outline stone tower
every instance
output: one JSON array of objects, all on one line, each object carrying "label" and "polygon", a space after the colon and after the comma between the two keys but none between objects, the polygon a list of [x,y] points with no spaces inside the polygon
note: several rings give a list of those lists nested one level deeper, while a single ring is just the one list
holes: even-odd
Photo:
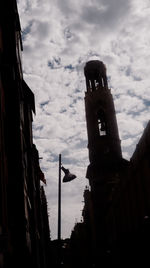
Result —
[{"label": "stone tower", "polygon": [[87,128],[88,140],[89,159],[90,163],[88,167],[86,176],[89,180],[91,188],[91,192],[93,211],[94,225],[93,229],[95,238],[95,248],[97,252],[102,252],[104,249],[106,253],[105,244],[108,245],[107,240],[106,221],[107,223],[107,210],[112,201],[114,193],[119,184],[120,178],[120,172],[123,160],[122,155],[118,130],[114,104],[110,89],[108,87],[106,72],[106,68],[103,62],[97,60],[93,60],[86,63],[84,70],[84,74],[85,74],[87,91],[85,93],[85,107]]},{"label": "stone tower", "polygon": [[119,137],[117,124],[115,110],[112,96],[107,84],[106,68],[102,61],[94,60],[86,63],[84,70],[84,72],[86,79],[87,92],[85,94],[85,102],[86,116],[88,139],[89,159],[91,164],[99,164],[99,165],[114,161],[118,161],[122,157]]}]

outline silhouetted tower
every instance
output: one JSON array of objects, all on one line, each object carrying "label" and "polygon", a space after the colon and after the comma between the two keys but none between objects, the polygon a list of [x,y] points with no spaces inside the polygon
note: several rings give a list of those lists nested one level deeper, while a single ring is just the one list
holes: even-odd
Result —
[{"label": "silhouetted tower", "polygon": [[86,63],[84,70],[84,72],[86,79],[87,92],[85,94],[85,101],[86,117],[87,125],[88,141],[89,157],[90,163],[95,163],[99,164],[110,161],[114,160],[116,161],[122,157],[119,137],[117,124],[115,110],[112,96],[110,90],[108,88],[106,72],[106,68],[102,61],[94,60]]},{"label": "silhouetted tower", "polygon": [[103,62],[97,60],[93,60],[86,63],[84,70],[86,81],[87,90],[85,93],[85,105],[87,128],[88,140],[89,158],[90,164],[88,167],[86,176],[89,180],[93,205],[93,210],[95,225],[94,227],[95,231],[95,246],[98,254],[103,250],[105,250],[105,244],[107,244],[107,234],[106,227],[107,209],[112,200],[113,191],[118,185],[120,164],[122,161],[122,156],[119,136],[114,105],[113,99],[107,83],[106,68]]}]

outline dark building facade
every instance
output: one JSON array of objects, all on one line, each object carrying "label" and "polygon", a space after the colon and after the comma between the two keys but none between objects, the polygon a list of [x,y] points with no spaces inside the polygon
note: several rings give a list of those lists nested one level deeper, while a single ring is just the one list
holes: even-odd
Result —
[{"label": "dark building facade", "polygon": [[41,189],[40,181],[45,182],[44,175],[41,170],[39,164],[39,156],[36,147],[33,143],[32,132],[32,115],[35,111],[34,95],[24,80],[23,77],[21,61],[21,53],[23,49],[22,45],[20,24],[16,1],[2,0],[0,3],[0,267],[4,268],[15,267],[27,267],[27,265],[34,267],[48,267],[49,263],[49,258],[50,234],[48,222],[48,216],[46,199],[43,186]]},{"label": "dark building facade", "polygon": [[[76,224],[71,236],[70,243],[70,250],[72,257],[71,267],[75,267],[81,263],[85,267],[107,267],[107,265],[116,265],[120,267],[126,267],[130,265],[134,267],[139,264],[142,267],[150,263],[149,258],[150,248],[149,244],[150,238],[150,124],[149,122],[142,136],[130,161],[123,159],[121,149],[115,111],[112,95],[107,83],[106,68],[102,61],[90,61],[85,64],[84,72],[86,80],[87,91],[85,93],[85,107],[87,127],[88,141],[89,159],[90,163],[87,169],[86,177],[89,179],[90,189],[86,188],[84,194],[83,222]],[[82,245],[82,250],[79,246]]]}]

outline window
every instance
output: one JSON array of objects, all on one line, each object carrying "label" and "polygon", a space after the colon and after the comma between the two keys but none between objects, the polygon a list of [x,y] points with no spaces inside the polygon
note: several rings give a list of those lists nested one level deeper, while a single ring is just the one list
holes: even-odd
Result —
[{"label": "window", "polygon": [[107,133],[107,127],[106,123],[105,114],[103,110],[101,109],[97,112],[98,122],[99,132],[100,136],[105,136]]}]

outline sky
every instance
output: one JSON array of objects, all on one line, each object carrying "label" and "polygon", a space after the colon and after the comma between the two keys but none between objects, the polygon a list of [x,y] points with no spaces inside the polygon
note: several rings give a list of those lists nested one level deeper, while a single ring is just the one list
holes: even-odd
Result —
[{"label": "sky", "polygon": [[62,183],[62,217],[61,226],[63,239],[70,236],[75,223],[82,221],[83,192],[88,182],[86,178],[86,169],[89,162],[87,144],[87,131],[86,127],[84,99],[86,88],[83,70],[86,62],[94,59],[103,61],[107,68],[108,83],[114,100],[121,144],[124,158],[129,161],[150,117],[150,33],[149,29],[150,21],[150,0],[144,0],[68,0],[17,0],[21,25],[23,45],[22,62],[24,79],[35,95],[36,113],[33,123],[33,138],[41,158],[40,165],[47,182],[45,189],[48,205],[50,227],[52,240],[57,238],[58,183],[59,153],[62,157],[62,164],[78,177],[71,182]]}]

